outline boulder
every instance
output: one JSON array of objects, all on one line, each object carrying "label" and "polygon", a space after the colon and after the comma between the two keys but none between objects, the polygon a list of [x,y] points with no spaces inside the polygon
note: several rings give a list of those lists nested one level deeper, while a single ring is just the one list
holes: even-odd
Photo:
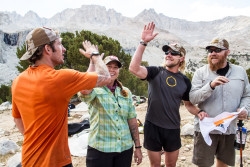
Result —
[{"label": "boulder", "polygon": [[181,129],[181,135],[185,135],[183,136],[189,135],[193,136],[194,134],[194,126],[188,123],[184,125]]},{"label": "boulder", "polygon": [[8,110],[12,109],[12,104],[11,103],[7,101],[8,102],[3,102],[0,106],[0,111],[3,110]]},{"label": "boulder", "polygon": [[7,162],[7,167],[17,167],[21,162],[21,153],[19,153],[21,152],[17,153],[13,156],[10,158],[9,159]]},{"label": "boulder", "polygon": [[9,153],[14,153],[19,150],[19,146],[14,142],[10,140],[4,139],[0,141],[0,155],[5,155]]}]

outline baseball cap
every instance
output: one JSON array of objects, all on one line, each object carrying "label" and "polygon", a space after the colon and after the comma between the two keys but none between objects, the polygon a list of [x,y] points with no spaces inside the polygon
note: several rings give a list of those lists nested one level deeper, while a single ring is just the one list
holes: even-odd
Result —
[{"label": "baseball cap", "polygon": [[214,47],[222,49],[229,49],[229,43],[227,42],[228,41],[222,38],[214,38],[206,48],[207,49],[208,49],[213,46]]},{"label": "baseball cap", "polygon": [[36,28],[29,33],[26,38],[26,50],[27,50],[25,54],[19,59],[22,60],[26,60],[28,59],[35,53],[39,46],[46,44],[59,38],[60,38],[60,36],[58,32],[52,30],[52,29],[44,27],[38,27],[40,28]]},{"label": "baseball cap", "polygon": [[186,51],[185,51],[184,47],[177,43],[171,43],[173,44],[165,45],[163,46],[162,49],[165,53],[166,52],[171,48],[172,50],[180,52],[182,56],[185,56],[186,55]]},{"label": "baseball cap", "polygon": [[106,64],[110,63],[108,62],[116,61],[118,64],[119,69],[122,65],[118,58],[118,57],[112,55],[110,56],[105,57],[104,62]]}]

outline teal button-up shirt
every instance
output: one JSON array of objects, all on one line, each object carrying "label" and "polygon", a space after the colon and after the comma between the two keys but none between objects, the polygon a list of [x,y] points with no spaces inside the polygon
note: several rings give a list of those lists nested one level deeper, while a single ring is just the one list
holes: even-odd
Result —
[{"label": "teal button-up shirt", "polygon": [[105,152],[121,152],[129,149],[133,146],[133,142],[130,131],[128,123],[128,119],[136,118],[135,108],[133,104],[132,95],[128,88],[122,87],[129,92],[127,97],[122,96],[120,93],[121,89],[117,87],[114,95],[106,86],[99,88],[94,88],[90,94],[86,95],[80,95],[81,99],[89,104],[90,122],[90,131],[88,145],[100,151]]}]

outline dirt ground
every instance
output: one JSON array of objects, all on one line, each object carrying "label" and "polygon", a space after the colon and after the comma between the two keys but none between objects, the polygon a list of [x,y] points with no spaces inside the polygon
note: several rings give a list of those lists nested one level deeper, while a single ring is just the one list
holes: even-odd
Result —
[{"label": "dirt ground", "polygon": [[[6,110],[4,111],[0,111],[0,129],[4,130],[4,134],[0,134],[0,140],[5,139],[11,140],[17,143],[21,147],[23,141],[23,137],[18,131],[13,121],[10,110]],[[182,147],[181,147],[177,164],[177,167],[186,167],[188,166],[192,167],[196,166],[192,164],[193,144],[193,136],[182,136]],[[186,110],[184,106],[181,106],[180,110],[181,116],[181,126],[182,126],[188,123],[193,124],[193,116]],[[243,152],[244,167],[250,166],[250,137],[247,137],[247,141],[245,149]],[[136,107],[137,118],[139,118],[144,124],[147,105],[147,103],[142,103]],[[85,163],[86,159],[85,157],[76,157],[72,156],[72,162],[74,167],[86,167]],[[71,117],[69,117],[69,122],[79,122],[81,116],[86,113],[80,112],[71,112]],[[147,151],[142,147],[143,158],[143,162],[137,167],[146,167],[150,166],[149,160],[147,155]],[[9,158],[15,154],[8,154],[4,156],[0,156],[0,167],[2,166],[5,167]],[[238,154],[236,158],[236,167],[240,166],[239,163],[239,150],[235,153]],[[244,121],[244,127],[250,129],[249,121]],[[143,143],[143,134],[140,134],[140,139],[142,145]],[[164,166],[164,155],[162,155],[162,166]],[[138,166],[133,162],[132,165],[134,167]],[[18,151],[21,152],[21,150]]]}]

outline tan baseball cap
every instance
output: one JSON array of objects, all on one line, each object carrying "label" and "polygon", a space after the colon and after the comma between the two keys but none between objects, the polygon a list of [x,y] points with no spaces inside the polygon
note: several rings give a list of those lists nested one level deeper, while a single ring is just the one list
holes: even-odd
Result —
[{"label": "tan baseball cap", "polygon": [[40,28],[36,28],[29,33],[26,38],[26,53],[19,59],[22,60],[27,60],[35,53],[39,46],[46,44],[59,38],[61,38],[60,37],[59,33],[49,28],[43,27],[38,27]]},{"label": "tan baseball cap", "polygon": [[118,57],[112,55],[110,56],[105,57],[104,62],[106,64],[110,63],[108,62],[116,61],[118,63],[118,67],[121,68],[122,65],[118,58]]},{"label": "tan baseball cap", "polygon": [[214,47],[222,49],[229,49],[229,44],[226,39],[220,38],[214,38],[206,48],[207,49],[211,48],[209,47]]},{"label": "tan baseball cap", "polygon": [[163,46],[162,49],[164,52],[167,52],[169,49],[170,48],[175,51],[176,51],[180,52],[182,56],[185,56],[186,55],[186,51],[185,51],[184,47],[177,43],[171,43],[173,44],[165,45]]}]

